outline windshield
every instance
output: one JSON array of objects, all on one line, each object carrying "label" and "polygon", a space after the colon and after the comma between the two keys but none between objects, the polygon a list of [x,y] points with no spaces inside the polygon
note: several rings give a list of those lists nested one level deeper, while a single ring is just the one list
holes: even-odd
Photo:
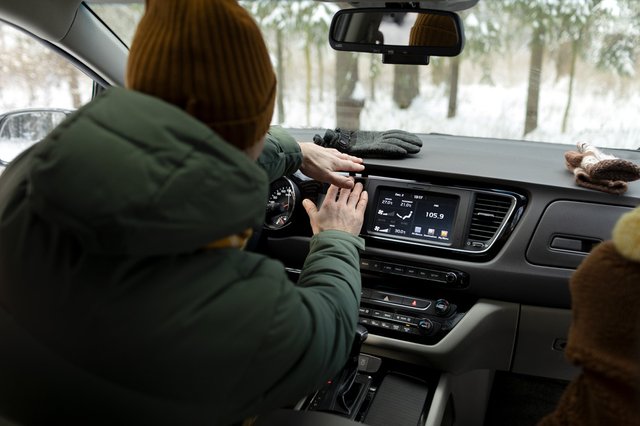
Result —
[{"label": "windshield", "polygon": [[[397,128],[409,131],[573,144],[582,140],[598,146],[634,149],[640,147],[640,82],[637,78],[640,40],[640,2],[635,0],[482,0],[472,9],[461,12],[466,34],[466,45],[462,54],[454,58],[432,58],[429,66],[390,65],[382,63],[380,55],[339,53],[332,50],[327,42],[328,27],[338,4],[325,2],[256,0],[241,2],[254,16],[263,30],[279,81],[276,111],[272,122],[294,128],[354,128],[377,130]],[[90,1],[91,8],[129,45],[143,9],[143,2]],[[404,25],[401,18],[393,25]]]}]

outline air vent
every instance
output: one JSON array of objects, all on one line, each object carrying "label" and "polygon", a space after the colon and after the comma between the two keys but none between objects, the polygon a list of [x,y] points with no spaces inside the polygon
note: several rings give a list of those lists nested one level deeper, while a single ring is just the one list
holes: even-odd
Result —
[{"label": "air vent", "polygon": [[512,198],[500,195],[481,193],[477,193],[476,197],[468,239],[474,241],[487,242],[495,237],[512,205]]}]

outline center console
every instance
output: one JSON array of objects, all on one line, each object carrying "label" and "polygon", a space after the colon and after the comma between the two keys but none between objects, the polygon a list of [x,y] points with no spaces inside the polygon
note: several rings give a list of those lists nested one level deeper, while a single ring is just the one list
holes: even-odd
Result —
[{"label": "center console", "polygon": [[[380,176],[356,176],[370,195],[360,236],[366,241],[366,248],[361,254],[362,293],[359,309],[359,325],[368,329],[368,337],[361,349],[353,353],[346,368],[322,388],[299,403],[291,423],[285,423],[280,413],[274,424],[341,426],[364,424],[371,426],[413,426],[417,425],[442,426],[457,424],[482,425],[486,403],[482,398],[488,395],[494,370],[509,370],[518,318],[518,304],[480,299],[473,292],[474,279],[478,280],[478,265],[494,259],[522,216],[527,200],[523,194],[508,190],[449,185]],[[296,281],[304,264],[312,234],[307,217],[298,218],[299,200],[307,198],[320,205],[327,189],[316,183],[293,178],[273,183],[260,249],[275,256],[285,264],[292,280]]]}]

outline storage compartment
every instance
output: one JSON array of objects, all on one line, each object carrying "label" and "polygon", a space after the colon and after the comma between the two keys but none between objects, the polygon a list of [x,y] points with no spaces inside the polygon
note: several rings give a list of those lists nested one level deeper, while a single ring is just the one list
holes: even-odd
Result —
[{"label": "storage compartment", "polygon": [[632,208],[627,207],[568,201],[558,201],[549,205],[543,215],[536,229],[526,253],[527,260],[533,264],[569,268],[576,268],[597,243],[610,239],[613,227],[621,215],[632,210]]},{"label": "storage compartment", "polygon": [[564,357],[564,349],[571,320],[571,311],[568,310],[530,306],[522,305],[512,372],[523,374],[557,379],[570,380],[579,373],[579,369],[570,364]]}]

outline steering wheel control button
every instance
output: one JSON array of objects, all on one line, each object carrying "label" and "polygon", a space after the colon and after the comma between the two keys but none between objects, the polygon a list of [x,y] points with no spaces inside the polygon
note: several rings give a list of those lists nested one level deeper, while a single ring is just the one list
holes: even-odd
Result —
[{"label": "steering wheel control button", "polygon": [[434,307],[436,315],[441,316],[446,316],[450,311],[450,304],[447,300],[443,299],[438,299],[435,303],[435,307]]}]

